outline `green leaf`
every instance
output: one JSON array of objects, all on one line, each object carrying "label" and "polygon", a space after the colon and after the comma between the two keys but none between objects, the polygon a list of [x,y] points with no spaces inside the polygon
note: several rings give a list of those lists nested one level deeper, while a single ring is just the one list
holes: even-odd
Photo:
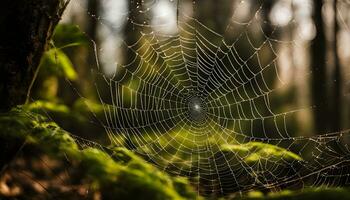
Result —
[{"label": "green leaf", "polygon": [[62,51],[58,49],[54,48],[44,53],[41,63],[41,66],[44,66],[46,71],[50,74],[53,74],[65,77],[69,79],[70,80],[76,80],[77,76],[77,74],[72,63],[65,53]]},{"label": "green leaf", "polygon": [[60,49],[68,47],[84,45],[86,45],[90,44],[90,40],[89,39],[84,32],[83,33],[77,25],[65,24],[59,24],[55,29],[52,39],[56,48],[60,48]]}]

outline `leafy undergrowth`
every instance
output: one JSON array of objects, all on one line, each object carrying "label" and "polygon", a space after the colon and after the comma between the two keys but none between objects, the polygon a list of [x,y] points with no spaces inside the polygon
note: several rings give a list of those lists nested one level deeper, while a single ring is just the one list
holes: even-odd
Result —
[{"label": "leafy undergrowth", "polygon": [[[39,115],[22,108],[17,108],[8,113],[0,115],[0,137],[9,141],[12,139],[17,141],[24,140],[27,145],[36,147],[42,152],[57,160],[68,160],[73,172],[69,177],[78,177],[82,185],[89,183],[89,188],[98,193],[102,199],[113,199],[117,197],[120,199],[196,199],[196,193],[184,178],[170,177],[152,166],[136,156],[131,152],[123,148],[103,149],[89,145],[83,149],[69,134],[54,123]],[[44,187],[47,195],[51,196],[49,186]],[[31,177],[35,183],[40,185],[41,181]],[[40,154],[36,155],[30,155],[35,159],[39,158]],[[21,194],[17,192],[11,195],[23,195],[27,196],[29,194]],[[18,188],[25,193],[25,188]]]}]

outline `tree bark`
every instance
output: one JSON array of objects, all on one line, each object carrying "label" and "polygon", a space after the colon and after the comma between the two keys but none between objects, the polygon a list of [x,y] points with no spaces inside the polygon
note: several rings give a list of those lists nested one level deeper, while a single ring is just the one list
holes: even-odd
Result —
[{"label": "tree bark", "polygon": [[[14,106],[25,103],[29,96],[30,89],[35,78],[42,55],[46,48],[54,29],[60,18],[69,0],[5,0],[1,2],[0,11],[0,93],[0,112],[5,112],[9,110]],[[24,143],[20,140],[12,140],[6,137],[0,136],[0,173],[2,173],[8,162],[13,159]]]},{"label": "tree bark", "polygon": [[24,104],[29,97],[30,88],[38,70],[41,57],[46,48],[54,29],[60,18],[69,0],[6,0],[1,2],[0,11],[0,72],[0,112],[7,111],[12,107],[20,104]]}]

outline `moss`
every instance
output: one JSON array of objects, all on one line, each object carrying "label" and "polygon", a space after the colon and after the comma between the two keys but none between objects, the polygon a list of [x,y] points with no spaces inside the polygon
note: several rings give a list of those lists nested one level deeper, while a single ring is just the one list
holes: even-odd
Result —
[{"label": "moss", "polygon": [[78,147],[74,140],[70,135],[70,134],[63,130],[54,123],[49,121],[44,117],[38,114],[31,112],[25,111],[19,108],[15,108],[8,113],[0,115],[0,121],[1,137],[13,138],[17,138],[25,140],[30,143],[40,145],[40,148],[50,155],[61,155],[67,153],[74,154],[78,151]]},{"label": "moss", "polygon": [[186,180],[170,177],[149,164],[128,150],[123,148],[116,148],[103,150],[91,147],[81,149],[71,135],[46,118],[39,114],[28,111],[28,107],[23,107],[14,109],[8,113],[0,115],[0,136],[8,138],[19,138],[25,140],[29,143],[35,145],[46,153],[56,158],[63,158],[66,156],[71,160],[78,161],[78,168],[83,174],[83,178],[92,181],[92,188],[101,191],[102,195],[104,199],[110,199],[116,197],[123,199],[172,199],[176,200],[187,199],[197,199],[195,191],[191,188]]},{"label": "moss", "polygon": [[247,193],[247,197],[250,198],[259,198],[264,197],[263,193],[260,191],[251,191]]},{"label": "moss", "polygon": [[[119,165],[125,166],[120,172],[118,178],[124,180],[119,182],[124,184],[119,185],[118,188],[123,188],[123,191],[129,191],[126,193],[140,194],[139,199],[147,199],[147,197],[154,199],[196,199],[198,198],[192,187],[188,183],[187,179],[178,177],[171,178],[163,173],[134,154],[127,149],[118,147],[112,149],[112,157]],[[145,188],[141,191],[138,191],[137,192],[138,188]],[[152,196],[156,191],[157,195],[152,197]],[[136,199],[139,198],[135,196]]]},{"label": "moss", "polygon": [[70,111],[70,110],[66,105],[60,104],[55,103],[47,101],[35,101],[35,102],[28,104],[25,106],[27,110],[29,110],[33,112],[39,113],[45,110],[58,113],[68,114]]},{"label": "moss", "polygon": [[[279,184],[277,188],[265,187],[273,183],[279,183],[288,178],[295,175],[295,171],[289,170],[292,168],[296,170],[300,169],[302,166],[302,158],[286,149],[273,145],[260,142],[250,142],[242,144],[229,144],[221,145],[218,151],[214,154],[212,159],[210,159],[212,165],[221,166],[217,173],[218,177],[217,179],[222,183],[222,191],[220,195],[226,196],[242,187],[247,187],[253,185],[261,192],[265,193],[274,190],[278,190],[287,187],[288,185]],[[206,181],[211,179],[211,176],[207,177],[201,173],[200,184],[205,186],[204,187],[203,191],[210,191],[211,187],[205,187]],[[242,167],[236,167],[239,163]],[[263,163],[263,170],[261,167],[261,163]],[[269,182],[265,182],[267,177]]]},{"label": "moss", "polygon": [[78,159],[82,160],[81,161],[80,164],[80,169],[84,170],[90,180],[92,180],[94,185],[97,188],[99,188],[106,184],[110,184],[117,181],[117,175],[121,169],[121,166],[116,164],[112,158],[109,155],[102,151],[94,148],[87,148],[82,150],[80,154]]},{"label": "moss", "polygon": [[196,194],[186,180],[181,183],[186,184],[181,187],[175,187],[180,185],[177,179],[173,179],[149,164],[126,149],[122,148],[117,148],[111,149],[111,156],[104,152],[93,148],[89,148],[82,151],[81,163],[82,169],[86,171],[89,176],[94,182],[94,186],[101,189],[103,197],[109,199],[116,195],[122,199],[185,199],[196,199]]},{"label": "moss", "polygon": [[188,179],[181,177],[175,177],[173,180],[173,182],[175,189],[180,195],[187,198],[185,199],[197,199],[200,197],[196,197],[197,195],[198,194],[193,192],[193,188],[189,185]]},{"label": "moss", "polygon": [[302,160],[302,158],[296,154],[293,153],[283,148],[274,145],[258,142],[247,142],[249,143],[233,145],[228,145],[226,144],[221,146],[221,151],[226,152],[234,152],[244,159],[247,163],[256,162],[262,159],[267,159],[272,162],[282,160],[280,159],[289,160]]},{"label": "moss", "polygon": [[49,114],[55,118],[59,122],[63,122],[59,124],[66,125],[72,123],[75,127],[79,122],[81,125],[81,127],[88,126],[91,115],[96,115],[100,119],[104,119],[104,109],[107,109],[100,104],[93,101],[87,100],[82,98],[78,98],[71,107],[66,106],[66,105],[61,103],[58,99],[55,99],[55,102],[43,100],[38,100],[28,104],[24,106],[26,110],[40,114],[45,115]]},{"label": "moss", "polygon": [[350,197],[350,193],[349,189],[343,188],[324,188],[321,187],[317,188],[312,188],[306,189],[302,191],[294,191],[286,190],[276,193],[270,193],[266,195],[265,196],[261,194],[257,196],[252,195],[252,196],[247,195],[247,196],[240,198],[235,198],[233,199],[246,200],[299,200],[342,200],[349,199]]},{"label": "moss", "polygon": [[119,172],[118,177],[119,180],[115,188],[121,192],[119,192],[121,199],[126,199],[132,195],[133,200],[134,199],[184,199],[175,189],[172,184],[169,178],[160,173],[152,173],[152,171],[146,171],[125,167]]}]

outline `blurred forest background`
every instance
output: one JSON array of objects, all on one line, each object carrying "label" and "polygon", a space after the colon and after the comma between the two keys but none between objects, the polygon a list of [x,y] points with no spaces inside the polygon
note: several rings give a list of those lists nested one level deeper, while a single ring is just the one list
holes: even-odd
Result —
[{"label": "blurred forest background", "polygon": [[[183,199],[220,198],[327,199],[349,199],[350,154],[348,150],[350,122],[350,0],[269,0],[265,1],[243,0],[190,1],[183,0],[75,0],[69,3],[40,61],[40,69],[33,84],[29,101],[23,106],[0,114],[1,139],[5,149],[1,161],[0,198],[37,199]],[[123,114],[115,114],[114,118],[107,115],[113,112],[121,112],[113,95],[123,95],[120,101],[127,104],[133,101],[132,92],[110,92],[119,89],[109,81],[119,80],[132,88],[132,84],[138,84],[133,76],[127,77],[122,69],[134,60],[144,43],[138,43],[140,38],[151,36],[155,32],[159,35],[176,36],[181,25],[186,29],[187,24],[194,25],[206,40],[218,45],[222,35],[228,45],[234,45],[237,56],[243,59],[240,77],[248,76],[249,71],[267,69],[262,79],[268,88],[277,90],[267,96],[269,103],[260,103],[263,116],[257,120],[264,119],[261,126],[250,120],[241,120],[238,127],[225,120],[217,121],[221,126],[236,131],[237,136],[220,137],[232,134],[219,132],[203,138],[188,137],[189,142],[176,137],[179,129],[144,149],[142,144],[148,144],[155,139],[160,128],[138,129],[131,128],[145,125],[120,121],[120,126],[113,124],[118,116],[134,115],[130,109]],[[233,110],[219,110],[220,105],[227,106],[223,101],[235,101],[236,95],[224,99],[217,95],[208,106],[209,111],[224,117]],[[199,153],[187,158],[186,148],[192,149],[202,145],[210,145],[212,155]],[[242,105],[242,111],[236,111],[240,118],[254,116],[251,105]],[[249,89],[243,88],[249,100],[255,91],[256,85]],[[245,159],[246,166],[237,166],[237,156]],[[150,123],[156,123],[160,118],[149,116]],[[223,67],[230,65],[228,60],[222,59]],[[179,101],[175,95],[167,97],[172,101]],[[146,135],[139,146],[139,135]],[[323,169],[314,176],[309,174],[319,169]],[[158,51],[171,54],[163,47]],[[272,108],[273,112],[281,115],[269,113],[267,107]],[[159,45],[166,45],[165,36]],[[255,53],[261,57],[249,59]],[[154,94],[159,99],[163,94]],[[219,34],[214,34],[207,29],[212,30]],[[200,159],[204,154],[205,162]],[[264,45],[267,39],[270,45]],[[244,135],[252,136],[248,140]],[[153,90],[158,83],[154,82]]]},{"label": "blurred forest background", "polygon": [[[289,42],[287,45],[276,45],[279,78],[284,82],[288,83],[281,92],[280,99],[273,103],[273,107],[303,108],[311,105],[315,107],[304,112],[298,112],[296,117],[298,130],[292,134],[309,136],[349,129],[349,67],[349,40],[348,7],[349,2],[345,1],[275,1],[268,1],[264,2],[256,1],[227,1],[216,2],[196,2],[194,7],[191,1],[180,2],[180,7],[174,1],[77,1],[71,2],[66,10],[56,35],[58,41],[56,45],[63,45],[78,39],[79,46],[71,48],[61,48],[69,59],[71,65],[61,65],[63,73],[42,71],[34,91],[33,99],[59,99],[63,103],[70,106],[78,99],[77,91],[72,91],[72,86],[65,81],[67,77],[81,96],[90,100],[99,101],[95,85],[102,77],[94,74],[90,70],[98,70],[109,78],[116,72],[118,63],[127,63],[127,52],[123,40],[128,44],[135,42],[145,27],[134,25],[138,23],[149,23],[155,31],[166,34],[176,34],[176,26],[179,15],[191,15],[209,28],[221,34],[229,26],[230,20],[238,19],[242,22],[248,22],[261,6],[260,18],[252,23],[261,23],[262,31],[256,26],[248,27],[245,31],[252,41],[264,34],[272,39]],[[243,57],[251,51],[250,47],[243,42],[249,42],[243,39],[238,46],[239,53]],[[107,87],[100,87],[100,94],[110,95]],[[226,34],[232,34],[232,39],[237,36],[234,30]],[[266,60],[270,61],[275,58],[271,55]],[[270,49],[266,49],[266,54],[272,54]],[[269,80],[274,84],[280,84],[275,80]],[[96,63],[96,56],[100,66],[99,70]],[[42,65],[52,65],[56,63],[46,63]],[[277,79],[272,74],[269,79]],[[79,35],[79,29],[85,35]]]}]

